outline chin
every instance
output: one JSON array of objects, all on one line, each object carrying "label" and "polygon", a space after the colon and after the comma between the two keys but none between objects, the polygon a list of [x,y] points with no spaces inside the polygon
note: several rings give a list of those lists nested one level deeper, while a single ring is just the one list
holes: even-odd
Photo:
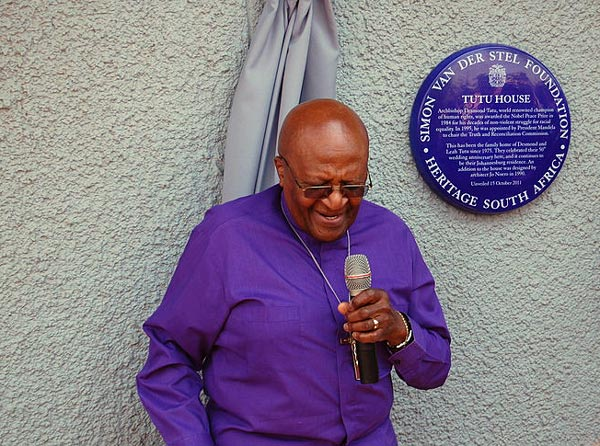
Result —
[{"label": "chin", "polygon": [[345,227],[343,230],[334,230],[336,231],[328,230],[322,230],[316,229],[311,231],[311,235],[316,239],[322,242],[332,242],[339,239],[345,235],[346,229]]}]

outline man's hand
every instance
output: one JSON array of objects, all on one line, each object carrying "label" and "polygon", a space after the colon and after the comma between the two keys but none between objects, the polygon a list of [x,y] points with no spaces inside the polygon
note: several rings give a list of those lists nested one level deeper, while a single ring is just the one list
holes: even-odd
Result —
[{"label": "man's hand", "polygon": [[364,343],[370,343],[386,341],[391,345],[397,345],[403,342],[408,335],[402,316],[392,307],[387,293],[380,289],[371,288],[361,292],[349,302],[343,302],[338,305],[338,311],[346,317],[347,321],[344,325],[344,330],[350,333],[355,340]]}]

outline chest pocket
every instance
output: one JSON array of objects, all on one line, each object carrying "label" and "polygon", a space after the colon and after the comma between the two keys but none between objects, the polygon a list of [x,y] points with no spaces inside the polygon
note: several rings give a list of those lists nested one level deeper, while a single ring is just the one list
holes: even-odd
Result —
[{"label": "chest pocket", "polygon": [[243,350],[249,373],[260,373],[263,377],[284,372],[296,370],[303,365],[304,361],[290,360],[292,358],[299,359],[302,354],[300,334],[301,330],[301,312],[299,306],[270,306],[257,302],[248,302],[238,307],[231,315],[228,328],[239,334],[240,346]]}]

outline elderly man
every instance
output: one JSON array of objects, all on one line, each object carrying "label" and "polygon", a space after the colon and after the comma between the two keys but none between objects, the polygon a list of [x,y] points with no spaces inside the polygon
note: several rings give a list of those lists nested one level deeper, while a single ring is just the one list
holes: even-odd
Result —
[{"label": "elderly man", "polygon": [[[168,445],[270,446],[397,445],[389,415],[393,401],[391,369],[410,386],[426,389],[442,385],[450,369],[450,338],[431,275],[407,226],[396,215],[362,198],[372,185],[368,171],[368,134],[361,120],[350,108],[332,99],[318,99],[298,105],[287,115],[279,138],[279,155],[274,159],[280,184],[260,193],[215,207],[193,231],[161,305],[143,326],[150,339],[148,361],[138,376],[139,397]],[[371,263],[373,287],[365,290],[348,302],[343,265],[348,254],[365,254]],[[374,344],[380,379],[368,385],[356,380],[349,336],[362,344]],[[202,391],[206,396],[206,405],[198,398]]]}]

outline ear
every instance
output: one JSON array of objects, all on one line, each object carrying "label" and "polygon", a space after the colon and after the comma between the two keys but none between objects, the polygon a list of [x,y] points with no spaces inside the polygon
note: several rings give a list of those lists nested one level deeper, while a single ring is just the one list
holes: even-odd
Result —
[{"label": "ear", "polygon": [[283,182],[285,177],[284,174],[285,168],[283,160],[278,156],[277,155],[274,159],[274,163],[279,179],[279,184],[282,188],[283,186]]}]

